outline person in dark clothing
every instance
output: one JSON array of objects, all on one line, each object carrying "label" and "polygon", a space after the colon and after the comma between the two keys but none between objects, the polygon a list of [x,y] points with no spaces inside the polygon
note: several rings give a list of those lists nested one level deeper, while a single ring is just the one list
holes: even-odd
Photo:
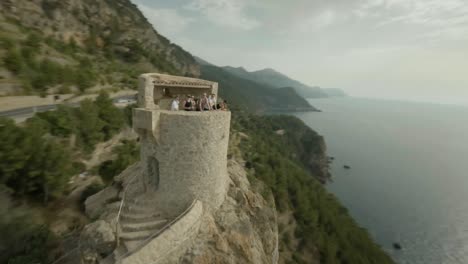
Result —
[{"label": "person in dark clothing", "polygon": [[193,111],[194,109],[195,103],[193,98],[194,97],[189,95],[187,99],[185,100],[184,105],[184,110],[187,111]]},{"label": "person in dark clothing", "polygon": [[217,104],[216,108],[219,110],[228,111],[229,109],[228,110],[227,100],[223,100],[223,101]]}]

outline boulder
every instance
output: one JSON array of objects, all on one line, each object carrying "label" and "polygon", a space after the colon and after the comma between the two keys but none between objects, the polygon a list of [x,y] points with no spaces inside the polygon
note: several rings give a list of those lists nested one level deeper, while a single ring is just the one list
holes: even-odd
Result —
[{"label": "boulder", "polygon": [[81,234],[80,240],[81,250],[84,262],[90,264],[96,262],[98,258],[107,256],[112,253],[115,247],[116,243],[116,238],[114,232],[111,225],[105,221],[101,220],[97,221],[87,225],[83,230]]},{"label": "boulder", "polygon": [[86,214],[89,218],[94,219],[98,218],[104,211],[103,209],[105,208],[106,204],[114,200],[117,200],[119,195],[119,190],[114,186],[109,186],[101,191],[87,198],[85,202],[85,210]]}]

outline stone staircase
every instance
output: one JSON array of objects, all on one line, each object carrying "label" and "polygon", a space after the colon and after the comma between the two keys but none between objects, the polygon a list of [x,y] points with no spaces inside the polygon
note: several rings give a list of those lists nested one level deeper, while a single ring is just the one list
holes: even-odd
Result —
[{"label": "stone staircase", "polygon": [[133,251],[144,242],[168,223],[168,219],[161,214],[155,207],[157,200],[156,195],[147,194],[128,202],[120,217],[120,238],[124,245],[127,251]]},{"label": "stone staircase", "polygon": [[120,242],[120,246],[115,249],[113,253],[101,262],[101,264],[110,264],[119,263],[118,261],[147,242],[150,237],[154,235],[166,225],[170,221],[157,210],[155,205],[157,201],[156,195],[146,194],[135,199],[127,201],[123,207],[119,220],[119,224],[120,228],[119,232]]}]

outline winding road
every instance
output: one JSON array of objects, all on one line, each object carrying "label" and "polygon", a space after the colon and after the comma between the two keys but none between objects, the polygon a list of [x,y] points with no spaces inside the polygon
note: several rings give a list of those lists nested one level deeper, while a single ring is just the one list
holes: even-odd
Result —
[{"label": "winding road", "polygon": [[[0,117],[8,117],[13,119],[17,122],[21,122],[35,115],[35,113],[56,110],[58,106],[63,104],[49,104],[49,105],[34,106],[14,109],[0,112]],[[125,96],[121,96],[113,98],[112,97],[114,104],[118,104],[120,100],[127,100],[132,101],[135,97],[132,95],[127,95]],[[74,107],[78,107],[80,103],[78,101],[73,103],[66,103],[63,105]]]}]

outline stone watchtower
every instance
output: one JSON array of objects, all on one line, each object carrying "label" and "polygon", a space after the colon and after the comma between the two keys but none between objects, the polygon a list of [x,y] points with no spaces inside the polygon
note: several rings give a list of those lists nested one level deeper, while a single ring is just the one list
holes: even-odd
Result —
[{"label": "stone watchtower", "polygon": [[217,95],[218,89],[218,83],[198,79],[150,73],[141,75],[139,81],[138,108],[133,109],[133,128],[139,134],[141,142],[141,161],[142,171],[139,181],[145,192],[155,192],[162,207],[166,210],[182,210],[195,200],[201,201],[205,210],[214,211],[224,202],[228,181],[227,166],[227,153],[231,115],[229,111],[206,111],[202,112],[190,111],[170,111],[169,106],[175,96],[181,96],[181,102],[186,95],[200,96],[204,93]]}]

